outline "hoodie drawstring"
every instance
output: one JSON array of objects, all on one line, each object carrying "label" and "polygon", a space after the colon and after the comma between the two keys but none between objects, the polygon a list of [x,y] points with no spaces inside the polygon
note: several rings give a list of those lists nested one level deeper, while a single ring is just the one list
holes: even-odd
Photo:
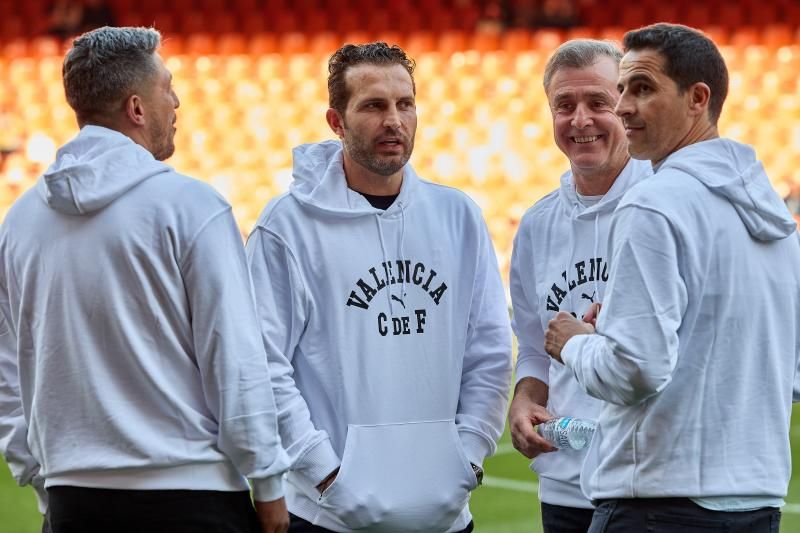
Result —
[{"label": "hoodie drawstring", "polygon": [[[598,254],[599,252],[599,212],[595,213],[594,227],[595,231],[594,240],[594,259],[596,266],[596,273],[594,277],[594,292],[596,301],[601,302],[598,279],[600,276],[600,266]],[[596,302],[593,299],[591,303]]]},{"label": "hoodie drawstring", "polygon": [[569,217],[570,222],[568,234],[567,248],[568,252],[566,259],[566,263],[564,271],[564,276],[566,285],[566,289],[569,294],[571,308],[575,310],[574,298],[573,291],[569,291],[569,279],[570,265],[574,251],[574,247],[577,240],[573,238],[574,228],[574,221],[575,213],[578,207],[578,204],[574,204]]},{"label": "hoodie drawstring", "polygon": [[[405,265],[404,243],[405,231],[405,221],[404,206],[402,201],[398,201],[398,206],[400,210],[401,216],[401,230],[399,248],[401,265]],[[401,297],[405,302],[406,290],[406,279],[408,272],[405,272],[402,279],[401,286]]]},{"label": "hoodie drawstring", "polygon": [[[380,219],[380,214],[376,214],[375,216],[378,232],[383,258],[384,265],[388,264],[388,259],[385,244],[384,236],[382,231],[382,227]],[[391,292],[388,278],[386,281],[387,285],[386,290],[387,301],[389,305],[390,314],[394,317],[393,310],[393,305],[391,299]]]},{"label": "hoodie drawstring", "polygon": [[[397,203],[400,210],[401,218],[401,230],[399,242],[399,257],[401,268],[405,263],[404,243],[405,235],[405,219],[404,206],[401,201]],[[384,264],[390,264],[386,248],[384,236],[382,229],[381,218],[381,214],[376,214],[375,216]],[[390,279],[387,279],[386,295],[389,306],[390,315],[394,317]],[[401,291],[400,300],[404,301],[406,290],[406,277],[407,272],[404,272],[402,277],[401,286]]]}]

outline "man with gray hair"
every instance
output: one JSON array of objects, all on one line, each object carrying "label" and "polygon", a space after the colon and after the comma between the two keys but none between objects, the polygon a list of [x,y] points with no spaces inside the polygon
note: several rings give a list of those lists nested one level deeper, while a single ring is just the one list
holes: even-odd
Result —
[{"label": "man with gray hair", "polygon": [[545,69],[544,88],[551,109],[555,142],[570,161],[570,169],[562,175],[560,188],[539,201],[524,215],[515,239],[510,278],[513,313],[512,325],[519,341],[515,391],[509,414],[509,421],[513,444],[523,455],[534,460],[531,467],[539,474],[542,520],[545,533],[586,533],[594,513],[591,504],[581,491],[579,481],[585,451],[557,450],[534,430],[534,426],[557,416],[597,419],[602,403],[583,392],[572,374],[562,365],[551,360],[544,348],[544,333],[549,319],[562,310],[591,321],[595,305],[602,300],[608,277],[607,241],[611,214],[625,192],[652,172],[649,164],[628,158],[624,127],[613,111],[619,96],[616,87],[621,52],[610,41],[574,40],[562,44],[551,57]]},{"label": "man with gray hair", "polygon": [[607,292],[595,327],[558,312],[545,331],[545,350],[565,364],[585,391],[606,401],[581,480],[584,491],[596,504],[591,533],[721,531],[732,533],[775,533],[780,527],[780,511],[791,475],[790,423],[793,400],[800,400],[794,380],[800,353],[800,236],[791,215],[773,188],[754,148],[720,136],[718,122],[728,90],[728,71],[719,49],[703,32],[681,25],[659,23],[625,33],[625,54],[620,63],[618,114],[625,125],[630,157],[653,163],[655,174],[626,193],[612,216],[609,244],[612,259]]},{"label": "man with gray hair", "polygon": [[[76,113],[80,134],[59,150],[54,165],[13,205],[0,229],[0,447],[18,483],[35,485],[44,503],[49,498],[48,514],[53,533],[125,531],[138,532],[284,532],[289,527],[281,477],[288,463],[279,438],[265,350],[273,347],[262,342],[242,243],[229,204],[209,186],[179,174],[161,161],[172,155],[178,99],[171,86],[171,75],[157,52],[161,34],[150,28],[104,28],[79,36],[66,56],[62,72],[67,100]],[[256,505],[254,510],[246,477],[252,480]]]}]

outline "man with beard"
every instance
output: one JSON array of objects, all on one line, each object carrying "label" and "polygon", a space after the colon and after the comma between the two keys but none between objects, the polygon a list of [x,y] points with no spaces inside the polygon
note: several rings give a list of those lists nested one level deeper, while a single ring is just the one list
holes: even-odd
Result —
[{"label": "man with beard", "polygon": [[409,163],[417,122],[412,60],[399,48],[381,43],[342,46],[329,60],[327,123],[341,140],[300,146],[294,150],[294,181],[288,193],[270,201],[246,245],[264,337],[277,340],[281,354],[269,354],[282,441],[293,461],[287,479],[287,500],[294,532],[371,530],[449,532],[472,531],[469,493],[481,483],[483,459],[492,453],[502,431],[511,369],[511,341],[507,307],[493,247],[478,207],[459,191],[419,179]]},{"label": "man with beard", "polygon": [[[82,130],[59,151],[53,165],[11,209],[0,230],[0,447],[18,483],[34,485],[44,505],[49,496],[48,514],[53,533],[212,531],[234,533],[280,533],[289,528],[281,477],[289,463],[278,438],[276,411],[244,251],[229,204],[207,185],[179,174],[162,162],[173,154],[178,98],[172,88],[172,76],[157,52],[162,37],[152,28],[102,28],[78,37],[63,61],[64,92]],[[252,480],[256,505],[254,509],[246,476]]]}]

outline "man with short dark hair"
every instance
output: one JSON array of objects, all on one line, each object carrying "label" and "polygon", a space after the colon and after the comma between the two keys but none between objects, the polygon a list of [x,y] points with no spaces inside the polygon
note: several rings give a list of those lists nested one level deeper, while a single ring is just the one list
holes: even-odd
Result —
[{"label": "man with short dark hair", "polygon": [[689,526],[745,533],[777,531],[790,474],[789,424],[793,399],[799,398],[792,388],[800,352],[800,238],[790,214],[772,187],[752,148],[718,136],[717,123],[727,90],[727,69],[714,43],[700,32],[681,25],[659,24],[626,33],[619,82],[620,99],[616,111],[625,125],[631,156],[653,162],[655,175],[632,188],[618,205],[611,226],[611,269],[606,297],[595,328],[561,312],[550,323],[544,339],[547,352],[567,365],[586,392],[607,402],[580,480],[586,494],[598,503],[590,532],[683,532]]},{"label": "man with short dark hair", "polygon": [[[66,99],[76,113],[81,132],[58,151],[56,160],[36,184],[13,205],[0,229],[0,447],[18,483],[34,485],[49,502],[48,516],[53,533],[217,531],[235,533],[281,533],[289,527],[281,477],[288,465],[277,431],[276,410],[244,252],[230,205],[209,186],[179,174],[161,161],[173,154],[177,101],[170,74],[159,55],[160,33],[150,28],[105,28],[79,36],[65,57],[63,71]],[[252,479],[256,511],[246,477]]]},{"label": "man with short dark hair", "polygon": [[604,298],[609,268],[607,249],[608,232],[612,213],[628,189],[652,173],[650,163],[629,158],[623,124],[614,111],[619,95],[616,87],[622,53],[612,42],[578,39],[563,43],[549,59],[544,71],[544,88],[551,110],[555,143],[570,161],[570,169],[561,178],[561,187],[537,202],[523,217],[515,239],[510,278],[514,331],[517,335],[519,350],[516,369],[517,383],[508,416],[513,445],[524,455],[534,460],[531,467],[538,475],[543,529],[545,533],[587,533],[594,507],[581,491],[579,479],[585,451],[555,450],[533,427],[556,416],[567,416],[595,420],[600,412],[603,402],[584,393],[569,369],[551,359],[544,350],[544,332],[548,321],[559,311],[566,311],[582,317]]},{"label": "man with short dark hair", "polygon": [[264,335],[278,340],[279,352],[269,353],[282,439],[293,463],[286,480],[292,532],[339,531],[394,531],[467,532],[473,529],[468,503],[470,492],[479,485],[484,458],[491,454],[502,431],[511,369],[511,340],[506,302],[492,244],[479,208],[460,191],[421,180],[409,164],[417,123],[412,61],[399,47],[375,43],[343,46],[330,60],[328,124],[339,139],[294,148],[294,181],[288,193],[269,202],[246,246]]}]

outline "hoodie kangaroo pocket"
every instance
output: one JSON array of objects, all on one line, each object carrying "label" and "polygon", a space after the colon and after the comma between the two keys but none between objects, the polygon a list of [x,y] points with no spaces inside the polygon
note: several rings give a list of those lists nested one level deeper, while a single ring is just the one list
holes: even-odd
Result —
[{"label": "hoodie kangaroo pocket", "polygon": [[337,516],[350,530],[367,528],[371,531],[411,531],[444,532],[452,525],[469,499],[469,493],[478,483],[465,455],[453,420],[364,426],[349,425],[340,472],[334,482],[320,497],[319,505]]}]

